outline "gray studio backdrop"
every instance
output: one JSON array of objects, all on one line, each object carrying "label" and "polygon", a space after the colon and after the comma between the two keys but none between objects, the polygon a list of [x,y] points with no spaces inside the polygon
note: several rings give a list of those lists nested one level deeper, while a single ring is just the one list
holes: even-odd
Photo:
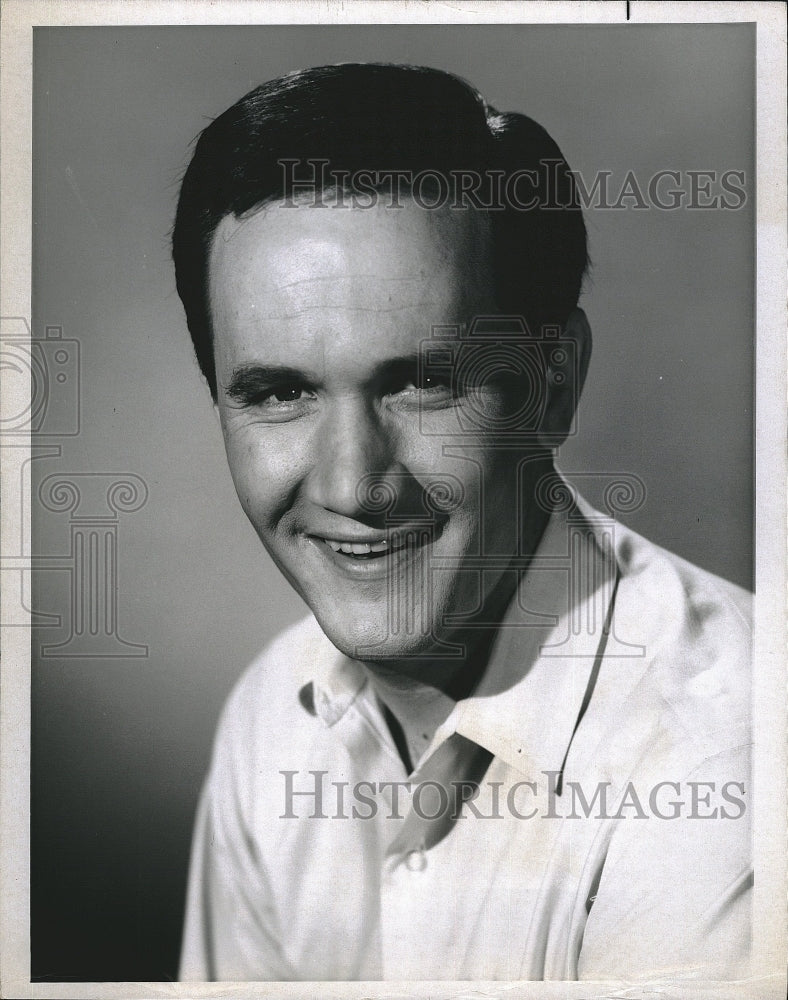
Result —
[{"label": "gray studio backdrop", "polygon": [[[34,56],[34,332],[53,372],[68,373],[53,389],[34,460],[34,552],[41,558],[31,598],[40,625],[33,636],[32,924],[34,977],[45,979],[166,979],[175,975],[191,822],[219,708],[242,668],[269,638],[305,610],[266,557],[237,503],[225,465],[219,428],[192,354],[169,259],[168,236],[190,142],[209,120],[257,83],[297,67],[341,61],[394,60],[439,66],[467,77],[498,109],[524,111],[546,126],[584,179],[611,170],[614,188],[631,169],[644,184],[658,170],[744,170],[748,200],[739,210],[601,210],[588,213],[593,272],[582,300],[595,333],[595,351],[576,434],[560,453],[564,471],[633,472],[647,485],[646,503],[624,520],[657,542],[745,587],[751,584],[752,500],[754,34],[750,26],[600,27],[350,27],[137,28],[35,29]],[[88,600],[105,616],[72,635]]]}]

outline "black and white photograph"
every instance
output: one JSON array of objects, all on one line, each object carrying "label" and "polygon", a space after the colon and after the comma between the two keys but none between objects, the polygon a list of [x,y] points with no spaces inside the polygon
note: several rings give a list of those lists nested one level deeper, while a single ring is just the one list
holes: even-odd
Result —
[{"label": "black and white photograph", "polygon": [[2,997],[469,997],[781,997],[786,987],[786,261],[785,12],[781,4],[18,3],[2,7],[2,475]]}]

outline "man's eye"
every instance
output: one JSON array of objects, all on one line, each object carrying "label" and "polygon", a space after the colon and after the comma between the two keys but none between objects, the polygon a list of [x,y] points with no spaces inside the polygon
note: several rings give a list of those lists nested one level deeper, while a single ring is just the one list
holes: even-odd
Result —
[{"label": "man's eye", "polygon": [[409,409],[415,408],[424,409],[442,408],[452,405],[455,401],[455,392],[450,375],[439,372],[412,372],[392,380],[388,393],[392,405]]},{"label": "man's eye", "polygon": [[255,388],[235,395],[238,408],[246,411],[260,419],[275,421],[295,419],[311,411],[313,402],[317,399],[315,391],[305,385],[297,383],[283,383],[276,385]]},{"label": "man's eye", "polygon": [[255,402],[256,406],[269,407],[285,406],[311,400],[315,395],[304,386],[295,384],[284,384],[272,387],[260,393]]},{"label": "man's eye", "polygon": [[284,386],[275,388],[269,391],[263,399],[263,401],[273,401],[281,403],[293,402],[301,399],[304,394],[303,388],[296,386]]},{"label": "man's eye", "polygon": [[409,392],[429,393],[440,392],[451,392],[451,386],[450,379],[442,375],[425,373],[419,376],[404,380],[401,387],[400,391]]},{"label": "man's eye", "polygon": [[436,376],[426,375],[419,379],[414,387],[425,391],[440,389],[447,389],[449,386],[446,379]]}]

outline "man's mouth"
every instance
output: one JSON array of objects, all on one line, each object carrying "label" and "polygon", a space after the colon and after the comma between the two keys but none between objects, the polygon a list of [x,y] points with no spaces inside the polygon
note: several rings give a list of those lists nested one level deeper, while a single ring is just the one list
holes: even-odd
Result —
[{"label": "man's mouth", "polygon": [[328,557],[336,565],[351,569],[355,566],[359,571],[365,564],[371,572],[376,565],[384,573],[401,559],[408,559],[436,540],[441,533],[442,525],[429,525],[407,524],[389,531],[353,538],[350,534],[343,536],[324,535],[314,532],[308,536]]},{"label": "man's mouth", "polygon": [[427,541],[427,537],[420,538],[419,535],[425,536],[425,532],[412,532],[395,535],[375,541],[365,542],[346,541],[326,537],[319,539],[333,551],[350,557],[355,560],[366,561],[386,558],[408,547],[414,547]]}]

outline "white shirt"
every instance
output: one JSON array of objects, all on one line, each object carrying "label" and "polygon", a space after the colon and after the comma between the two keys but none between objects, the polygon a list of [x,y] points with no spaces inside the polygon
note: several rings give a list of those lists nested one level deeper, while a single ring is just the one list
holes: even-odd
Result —
[{"label": "white shirt", "polygon": [[472,696],[456,704],[409,779],[361,666],[336,651],[311,617],[279,636],[242,676],[225,707],[196,820],[181,965],[181,980],[467,980],[735,978],[746,977],[750,913],[749,594],[661,550],[581,503],[578,509],[552,515],[538,551],[505,616],[484,677]]}]

